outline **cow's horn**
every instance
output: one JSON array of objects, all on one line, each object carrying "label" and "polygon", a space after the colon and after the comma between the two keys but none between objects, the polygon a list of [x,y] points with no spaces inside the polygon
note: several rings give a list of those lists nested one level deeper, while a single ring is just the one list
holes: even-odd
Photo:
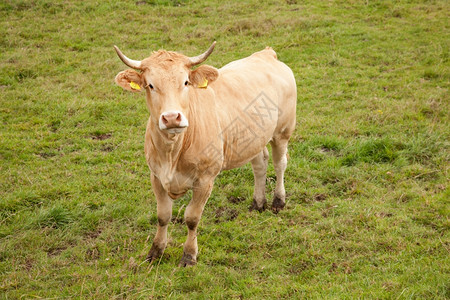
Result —
[{"label": "cow's horn", "polygon": [[213,52],[216,42],[217,41],[214,41],[207,51],[202,54],[198,56],[192,57],[189,58],[189,65],[192,66],[199,64],[206,60],[211,53]]},{"label": "cow's horn", "polygon": [[130,59],[123,54],[118,47],[114,45],[114,48],[118,55],[121,60],[128,66],[135,69],[140,69],[141,63],[141,61],[134,60]]}]

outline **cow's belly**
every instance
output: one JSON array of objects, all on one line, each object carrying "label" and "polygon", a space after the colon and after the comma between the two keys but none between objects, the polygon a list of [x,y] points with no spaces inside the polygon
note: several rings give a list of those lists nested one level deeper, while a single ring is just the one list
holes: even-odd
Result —
[{"label": "cow's belly", "polygon": [[246,146],[233,148],[236,145],[229,145],[224,149],[226,160],[225,158],[224,162],[222,169],[227,170],[240,167],[247,163],[260,153],[271,139],[260,137],[253,140],[248,140]]},{"label": "cow's belly", "polygon": [[264,149],[267,144],[273,137],[282,110],[278,104],[278,95],[274,90],[259,88],[256,86],[252,86],[236,95],[236,99],[233,102],[228,99],[219,99],[217,104],[219,118],[222,130],[220,135],[224,143],[224,164],[222,169],[230,169],[238,167],[248,162]]},{"label": "cow's belly", "polygon": [[244,165],[260,153],[273,137],[273,133],[276,127],[276,117],[272,120],[266,120],[265,123],[258,123],[253,119],[247,118],[249,119],[240,118],[232,126],[236,127],[232,130],[224,130],[226,137],[224,140],[224,163],[222,169],[225,170],[236,168]]}]

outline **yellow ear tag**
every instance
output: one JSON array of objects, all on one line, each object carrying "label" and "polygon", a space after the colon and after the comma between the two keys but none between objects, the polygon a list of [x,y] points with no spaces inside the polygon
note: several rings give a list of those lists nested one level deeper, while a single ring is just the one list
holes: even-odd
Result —
[{"label": "yellow ear tag", "polygon": [[136,83],[132,81],[130,83],[130,87],[133,89],[137,90],[141,90],[141,87]]},{"label": "yellow ear tag", "polygon": [[207,88],[208,82],[209,81],[205,78],[203,82],[203,83],[198,85],[198,88]]}]

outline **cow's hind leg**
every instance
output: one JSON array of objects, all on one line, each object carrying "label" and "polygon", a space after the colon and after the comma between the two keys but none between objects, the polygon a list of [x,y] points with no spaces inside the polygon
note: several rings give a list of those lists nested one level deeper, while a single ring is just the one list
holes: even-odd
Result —
[{"label": "cow's hind leg", "polygon": [[274,139],[271,141],[272,149],[272,156],[275,170],[276,174],[276,186],[272,205],[272,209],[274,213],[278,213],[285,205],[285,195],[284,178],[284,174],[287,164],[287,151],[288,139]]},{"label": "cow's hind leg", "polygon": [[162,255],[167,244],[167,231],[168,225],[171,219],[172,213],[172,201],[169,197],[167,193],[163,188],[158,178],[153,175],[151,177],[152,187],[154,191],[157,202],[157,216],[158,220],[157,231],[151,248],[146,259],[151,262],[156,259]]},{"label": "cow's hind leg", "polygon": [[260,152],[255,158],[251,160],[251,163],[254,175],[254,190],[253,201],[250,210],[257,210],[261,212],[266,209],[267,203],[265,196],[266,176],[267,168],[268,164],[269,154],[267,147],[264,147],[263,151]]}]

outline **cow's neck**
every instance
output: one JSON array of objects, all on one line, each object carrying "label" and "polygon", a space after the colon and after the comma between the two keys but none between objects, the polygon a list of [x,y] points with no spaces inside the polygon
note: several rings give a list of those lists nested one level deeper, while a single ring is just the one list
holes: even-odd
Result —
[{"label": "cow's neck", "polygon": [[150,132],[152,139],[153,145],[157,151],[157,152],[165,162],[169,164],[168,167],[171,169],[175,167],[180,157],[184,139],[186,133],[184,132],[177,134],[166,133],[154,127]]}]

